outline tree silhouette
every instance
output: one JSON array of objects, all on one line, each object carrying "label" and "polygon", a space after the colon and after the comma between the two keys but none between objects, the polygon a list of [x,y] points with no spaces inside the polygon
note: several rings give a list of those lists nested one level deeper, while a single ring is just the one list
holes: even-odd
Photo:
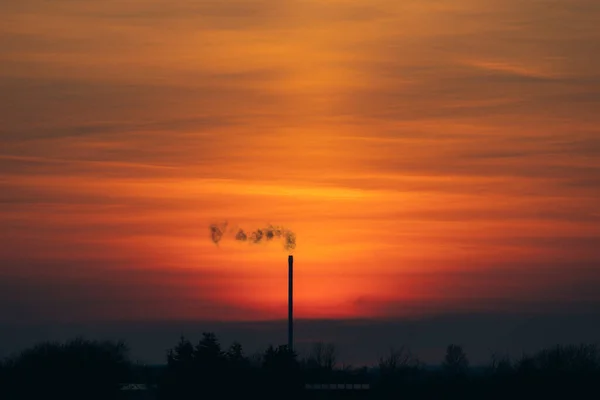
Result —
[{"label": "tree silhouette", "polygon": [[247,360],[244,356],[240,343],[234,343],[227,353],[223,352],[219,341],[215,334],[210,332],[204,332],[195,347],[182,335],[178,344],[167,353],[168,369],[160,393],[161,398],[180,399],[196,398],[205,392],[218,390],[223,395],[229,395],[235,392],[238,388],[228,380],[240,383],[247,380],[240,369],[248,365]]},{"label": "tree silhouette", "polygon": [[388,355],[379,359],[379,367],[382,374],[393,374],[400,371],[405,371],[408,369],[419,367],[419,362],[417,358],[413,356],[409,349],[403,346],[398,349],[391,348]]},{"label": "tree silhouette", "polygon": [[265,352],[263,360],[263,366],[266,370],[275,371],[295,371],[299,366],[297,359],[297,355],[294,351],[290,351],[287,346],[283,345],[279,346],[275,349],[271,344]]},{"label": "tree silhouette", "polygon": [[[379,374],[373,374],[370,369],[335,368],[336,353],[334,345],[316,344],[305,363],[299,363],[296,354],[285,346],[269,346],[264,353],[246,357],[241,343],[235,342],[225,351],[214,333],[204,333],[195,346],[182,335],[173,348],[166,352],[167,366],[149,368],[143,364],[131,365],[127,356],[128,350],[124,342],[90,341],[79,338],[63,343],[44,342],[0,362],[0,399],[10,400],[47,397],[65,400],[86,398],[94,400],[122,398],[133,393],[120,390],[122,384],[146,381],[158,384],[159,399],[188,400],[216,397],[231,398],[251,397],[268,398],[311,398],[312,394],[303,391],[304,383],[370,383],[372,392],[361,392],[372,398],[454,398],[469,399],[514,397],[521,398],[559,397],[575,398],[600,396],[600,352],[595,345],[559,346],[544,349],[513,363],[509,357],[493,355],[489,366],[480,373],[478,369],[470,369],[466,354],[460,346],[450,345],[446,350],[442,372],[421,367],[417,358],[405,347],[393,349],[379,360]],[[324,396],[347,395],[354,392],[328,392]]]},{"label": "tree silhouette", "polygon": [[169,366],[175,368],[190,368],[193,366],[194,356],[194,348],[190,341],[188,340],[182,335],[179,342],[174,349],[169,349],[167,356],[167,361]]},{"label": "tree silhouette", "polygon": [[194,349],[193,355],[195,363],[199,368],[205,371],[219,369],[224,366],[225,356],[221,348],[219,341],[214,333],[205,332],[201,335],[203,336]]},{"label": "tree silhouette", "polygon": [[89,398],[94,399],[117,398],[121,395],[121,385],[129,380],[131,376],[131,365],[128,358],[128,349],[124,342],[116,342],[106,341],[102,342],[85,340],[80,337],[63,344],[59,343],[45,342],[23,351],[19,355],[8,360],[5,367],[7,398],[29,398],[41,396],[47,396],[64,399],[79,398]]},{"label": "tree silhouette", "polygon": [[234,342],[230,347],[226,353],[226,358],[228,363],[231,367],[238,368],[245,367],[249,366],[249,361],[244,354],[242,345],[238,342]]},{"label": "tree silhouette", "polygon": [[196,380],[197,376],[195,368],[194,352],[194,348],[190,341],[181,335],[180,339],[175,347],[167,351],[167,370],[161,382],[159,393],[160,398],[185,399],[196,394]]},{"label": "tree silhouette", "polygon": [[266,350],[263,357],[263,368],[266,373],[264,377],[271,392],[280,395],[284,394],[289,395],[298,391],[302,386],[300,371],[300,365],[297,359],[297,355],[294,351],[290,351],[287,346],[283,345],[276,348],[271,345]]},{"label": "tree silhouette", "polygon": [[600,353],[595,345],[564,346],[558,345],[552,348],[542,350],[536,355],[535,360],[536,367],[548,374],[588,375],[597,372],[600,362]]},{"label": "tree silhouette", "polygon": [[508,355],[499,355],[495,353],[491,357],[491,362],[487,369],[488,374],[499,376],[508,376],[514,373],[514,367],[512,361]]},{"label": "tree silhouette", "polygon": [[400,386],[405,385],[409,381],[413,379],[419,371],[419,360],[415,358],[407,347],[403,346],[398,349],[390,348],[389,354],[379,359],[379,373],[381,380],[381,389],[389,392],[394,393],[400,390]]},{"label": "tree silhouette", "polygon": [[251,355],[247,357],[248,362],[252,368],[261,368],[263,365],[263,361],[264,355],[261,351],[256,351],[251,354]]},{"label": "tree silhouette", "polygon": [[320,342],[313,344],[312,348],[307,358],[303,362],[303,367],[305,371],[304,376],[312,383],[331,383],[333,378],[333,374],[336,364],[336,350],[334,345]]},{"label": "tree silhouette", "polygon": [[445,357],[443,363],[444,370],[448,373],[452,375],[462,375],[466,373],[468,369],[469,363],[466,354],[463,350],[461,346],[451,344],[447,348]]},{"label": "tree silhouette", "polygon": [[326,344],[322,342],[318,342],[313,345],[310,355],[307,360],[307,367],[312,368],[331,371],[336,367],[337,352],[334,344],[330,343]]}]

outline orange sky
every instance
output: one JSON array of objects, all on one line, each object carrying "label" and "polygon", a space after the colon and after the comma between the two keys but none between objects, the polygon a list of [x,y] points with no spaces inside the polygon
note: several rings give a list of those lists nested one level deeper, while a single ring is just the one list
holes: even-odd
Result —
[{"label": "orange sky", "polygon": [[4,288],[0,318],[117,319],[181,318],[264,319],[286,316],[287,255],[281,244],[252,246],[225,239],[218,248],[209,240],[208,223],[225,219],[248,230],[273,222],[296,232],[296,312],[298,317],[392,317],[453,310],[518,310],[555,304],[599,301],[600,221],[600,53],[599,8],[596,1],[434,0],[238,0],[216,1],[116,0],[66,1],[21,0],[1,3],[0,48],[0,267]]}]

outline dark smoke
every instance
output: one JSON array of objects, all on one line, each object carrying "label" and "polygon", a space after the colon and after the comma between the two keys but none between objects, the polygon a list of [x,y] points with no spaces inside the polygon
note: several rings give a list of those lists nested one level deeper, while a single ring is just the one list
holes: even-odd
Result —
[{"label": "dark smoke", "polygon": [[243,230],[239,230],[236,235],[235,238],[236,240],[241,241],[245,241],[247,240],[247,236],[246,234]]},{"label": "dark smoke", "polygon": [[[281,227],[269,225],[268,227],[259,229],[252,231],[244,231],[243,229],[239,229],[234,236],[234,240],[253,243],[260,243],[264,241],[271,241],[275,239],[283,239],[285,251],[293,251],[296,246],[296,235],[291,231]],[[216,245],[222,239],[226,231],[227,223],[221,224],[211,224],[210,227],[211,239]]]},{"label": "dark smoke", "polygon": [[211,239],[214,243],[218,245],[218,244],[221,240],[226,230],[227,226],[227,222],[223,222],[225,223],[215,224],[211,224],[209,228],[210,229]]}]

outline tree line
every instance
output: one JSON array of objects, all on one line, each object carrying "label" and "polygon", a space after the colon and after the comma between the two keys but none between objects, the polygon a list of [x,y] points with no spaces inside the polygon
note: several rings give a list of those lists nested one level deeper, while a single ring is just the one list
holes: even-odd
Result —
[{"label": "tree line", "polygon": [[[75,399],[86,398],[94,400],[140,398],[177,400],[266,396],[286,398],[325,398],[340,397],[428,399],[451,398],[519,398],[563,395],[571,397],[575,395],[598,396],[600,381],[600,350],[595,344],[556,346],[516,359],[494,354],[485,368],[470,368],[467,355],[460,345],[448,345],[439,368],[433,369],[424,364],[406,347],[391,349],[373,368],[338,365],[336,348],[333,344],[317,343],[306,357],[301,358],[285,346],[270,346],[263,352],[247,356],[240,342],[224,348],[214,333],[206,332],[195,343],[182,336],[166,354],[166,365],[159,367],[144,366],[131,361],[128,346],[123,342],[89,340],[78,338],[63,343],[46,341],[0,361],[0,398],[9,400],[48,397],[59,399]],[[306,390],[306,384],[369,384],[369,390]],[[122,391],[125,383],[146,384],[146,391]]]}]

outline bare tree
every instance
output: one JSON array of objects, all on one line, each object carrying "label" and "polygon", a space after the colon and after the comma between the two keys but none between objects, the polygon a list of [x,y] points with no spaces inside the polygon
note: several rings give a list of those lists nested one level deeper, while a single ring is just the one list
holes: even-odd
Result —
[{"label": "bare tree", "polygon": [[337,351],[334,344],[318,342],[314,344],[311,352],[308,359],[309,364],[321,369],[325,369],[332,370],[335,368],[337,359]]},{"label": "bare tree", "polygon": [[488,370],[489,373],[499,375],[505,375],[509,374],[513,372],[513,363],[508,355],[501,355],[497,353],[492,353],[491,360]]},{"label": "bare tree", "polygon": [[398,349],[391,348],[388,355],[384,357],[380,357],[379,364],[380,371],[384,374],[396,372],[400,370],[404,370],[418,367],[419,363],[418,359],[415,357],[407,347],[403,346]]}]

